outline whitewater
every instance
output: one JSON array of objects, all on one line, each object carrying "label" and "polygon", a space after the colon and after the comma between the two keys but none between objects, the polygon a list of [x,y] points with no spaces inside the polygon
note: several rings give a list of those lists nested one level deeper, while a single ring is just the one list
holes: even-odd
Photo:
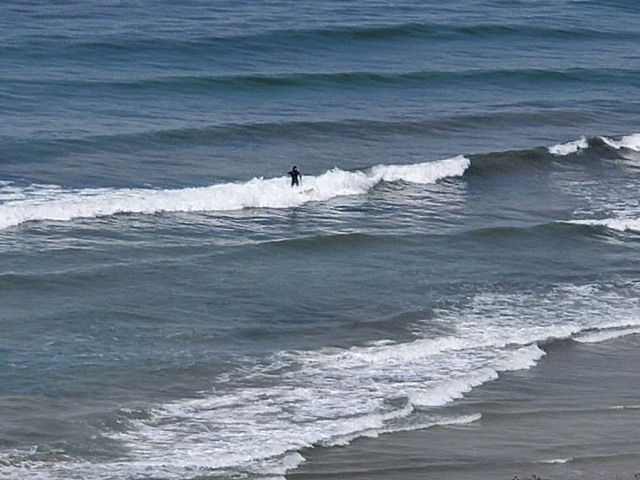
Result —
[{"label": "whitewater", "polygon": [[[486,0],[347,2],[337,0],[252,2],[215,1],[65,2],[4,0],[0,6],[0,330],[0,477],[15,480],[393,480],[544,478],[563,480],[633,479],[638,467],[640,300],[640,115],[640,10],[636,1],[601,2],[553,0],[512,4]],[[303,175],[300,187],[292,188],[286,174],[296,164]]]},{"label": "whitewater", "polygon": [[[148,475],[188,479],[200,478],[206,472],[216,478],[235,477],[239,470],[266,478],[283,478],[286,473],[304,461],[303,451],[314,446],[335,446],[348,444],[357,438],[378,436],[382,434],[478,422],[482,416],[480,412],[457,415],[442,409],[475,388],[495,379],[505,372],[533,368],[545,356],[544,345],[554,341],[600,342],[640,331],[640,310],[634,297],[617,294],[614,287],[564,285],[544,294],[508,296],[492,294],[477,295],[463,310],[440,311],[439,321],[455,324],[455,333],[432,339],[430,329],[418,322],[413,325],[415,340],[400,343],[386,340],[347,349],[326,348],[315,351],[281,351],[259,363],[228,372],[215,380],[215,389],[202,391],[192,398],[146,407],[144,411],[125,408],[116,412],[118,428],[104,436],[127,450],[126,459],[110,461],[99,467],[69,458],[54,466],[34,458],[34,453],[14,451],[0,461],[0,470],[6,478],[36,479],[144,477]],[[570,305],[584,304],[580,310],[565,310],[561,319],[554,314],[563,303]],[[639,294],[640,283],[626,285]],[[601,323],[603,317],[620,320]]]},{"label": "whitewater", "polygon": [[279,209],[299,206],[312,201],[319,202],[342,196],[364,195],[381,182],[404,181],[419,184],[433,183],[443,178],[462,175],[469,164],[469,160],[461,156],[441,161],[408,165],[381,165],[373,167],[366,171],[346,171],[336,168],[317,176],[305,175],[302,189],[286,188],[287,180],[283,177],[267,179],[255,178],[247,182],[227,183],[205,187],[174,190],[148,189],[68,189],[53,185],[32,185],[20,188],[9,182],[0,185],[0,229],[13,227],[29,221],[67,221],[78,218],[90,218],[125,213],[153,214],[163,212],[215,212],[239,210],[249,208],[272,208]]}]

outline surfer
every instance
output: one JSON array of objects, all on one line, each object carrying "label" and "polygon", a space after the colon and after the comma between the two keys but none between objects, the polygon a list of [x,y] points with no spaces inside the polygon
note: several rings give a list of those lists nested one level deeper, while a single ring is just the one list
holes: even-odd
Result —
[{"label": "surfer", "polygon": [[297,166],[293,166],[292,170],[286,173],[291,176],[291,186],[299,186],[299,179],[301,179],[302,175],[297,169]]}]

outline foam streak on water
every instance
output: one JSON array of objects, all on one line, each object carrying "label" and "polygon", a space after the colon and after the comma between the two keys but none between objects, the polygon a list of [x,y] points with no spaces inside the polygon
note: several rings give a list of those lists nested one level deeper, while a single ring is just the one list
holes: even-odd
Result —
[{"label": "foam streak on water", "polygon": [[[216,479],[234,471],[281,475],[304,459],[298,453],[310,446],[343,444],[361,436],[375,436],[381,433],[478,420],[478,415],[449,419],[441,409],[477,386],[496,379],[501,372],[532,368],[545,354],[540,345],[555,339],[575,338],[581,341],[595,341],[636,332],[640,329],[640,312],[634,296],[622,296],[613,288],[568,285],[542,295],[533,292],[523,295],[482,294],[458,309],[439,312],[439,318],[456,324],[456,333],[438,338],[420,337],[420,323],[415,325],[417,339],[406,343],[383,342],[346,349],[324,349],[313,351],[282,351],[260,363],[220,377],[215,390],[202,392],[200,396],[156,406],[142,418],[128,418],[125,429],[107,434],[127,452],[126,460],[109,463],[108,472],[92,472],[92,478],[111,478],[120,474],[194,478],[206,471]],[[63,462],[57,474],[44,464],[28,461],[18,477],[14,468],[0,467],[15,478],[71,478],[86,473],[87,465]],[[628,285],[627,289],[638,291],[638,285]],[[417,412],[427,413],[430,417],[416,416]],[[602,317],[611,319],[603,324]]]}]

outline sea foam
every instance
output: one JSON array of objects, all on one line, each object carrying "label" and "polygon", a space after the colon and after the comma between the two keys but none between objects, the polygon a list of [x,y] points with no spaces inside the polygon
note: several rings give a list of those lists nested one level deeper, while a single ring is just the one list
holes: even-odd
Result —
[{"label": "sea foam", "polygon": [[555,155],[561,156],[565,156],[574,153],[578,152],[580,150],[588,148],[588,141],[583,135],[580,139],[562,144],[558,144],[548,147],[549,152]]},{"label": "sea foam", "polygon": [[[619,150],[624,149],[636,151],[640,151],[640,133],[637,133],[625,136],[618,139],[604,136],[599,137],[601,141],[610,147]],[[562,156],[569,155],[588,148],[589,146],[589,141],[585,136],[581,136],[579,139],[564,143],[553,145],[548,148],[549,152],[555,155]]]},{"label": "sea foam", "polygon": [[640,232],[640,219],[626,218],[605,218],[603,219],[577,219],[568,221],[565,223],[569,223],[581,225],[596,226],[604,227],[622,232],[627,231]]},{"label": "sea foam", "polygon": [[640,151],[640,133],[635,133],[635,134],[624,136],[619,139],[618,140],[606,137],[601,137],[604,142],[608,145],[614,148],[619,149],[627,149],[636,151]]},{"label": "sea foam", "polygon": [[20,189],[8,183],[0,184],[0,229],[5,229],[31,221],[68,221],[79,218],[93,218],[123,213],[152,214],[163,212],[215,212],[239,210],[249,208],[268,208],[279,209],[299,206],[312,201],[320,202],[343,196],[364,195],[376,185],[383,181],[391,182],[402,181],[420,184],[434,183],[440,179],[462,175],[471,163],[465,157],[460,156],[449,159],[409,165],[380,165],[363,171],[347,171],[335,168],[317,176],[305,175],[300,188],[289,188],[285,177],[269,178],[255,178],[246,182],[218,184],[205,187],[177,189],[115,189],[111,188],[71,189],[47,185],[34,185]]}]

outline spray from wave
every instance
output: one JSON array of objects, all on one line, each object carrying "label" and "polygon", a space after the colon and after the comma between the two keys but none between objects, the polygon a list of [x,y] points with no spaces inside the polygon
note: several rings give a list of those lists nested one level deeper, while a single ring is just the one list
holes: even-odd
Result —
[{"label": "spray from wave", "polygon": [[31,221],[68,221],[78,218],[92,218],[124,213],[152,214],[162,212],[195,212],[240,210],[247,208],[273,208],[278,209],[298,206],[310,202],[320,202],[341,196],[364,195],[382,181],[391,182],[402,181],[419,184],[430,184],[447,177],[461,176],[471,162],[461,155],[453,158],[440,161],[406,165],[379,165],[365,171],[346,171],[336,168],[317,176],[305,176],[301,188],[295,189],[288,188],[287,179],[282,177],[268,179],[256,178],[244,183],[230,183],[213,185],[206,187],[168,190],[154,189],[114,189],[108,188],[86,189],[65,189],[58,186],[34,185],[27,188],[18,188],[8,183],[0,184],[0,229],[5,229]]}]

